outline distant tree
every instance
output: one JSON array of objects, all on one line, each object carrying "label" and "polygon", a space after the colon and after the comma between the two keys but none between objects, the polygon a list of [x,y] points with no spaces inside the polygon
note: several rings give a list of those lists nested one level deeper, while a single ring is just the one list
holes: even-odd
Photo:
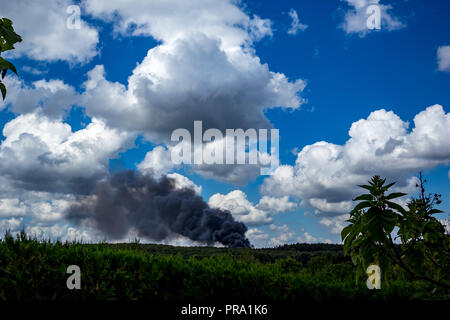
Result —
[{"label": "distant tree", "polygon": [[[375,176],[370,180],[368,185],[360,185],[370,193],[358,196],[354,200],[359,202],[350,213],[349,225],[342,230],[341,236],[344,242],[344,254],[350,254],[353,262],[357,267],[357,278],[363,273],[372,262],[379,265],[385,278],[394,265],[399,266],[414,278],[421,279],[446,288],[450,288],[449,278],[450,274],[450,240],[444,226],[432,215],[443,212],[433,207],[441,203],[441,195],[435,194],[426,194],[424,185],[426,181],[420,172],[418,187],[421,194],[416,198],[412,198],[407,204],[407,210],[391,200],[407,195],[403,193],[385,194],[395,183],[385,185],[386,179]],[[400,238],[401,244],[396,244],[391,236],[395,227],[399,228],[395,239]]]},{"label": "distant tree", "polygon": [[[22,41],[21,37],[17,34],[16,34],[12,25],[12,21],[6,18],[0,18],[0,54],[6,51],[14,49],[14,44]],[[0,69],[1,79],[3,79],[6,75],[9,69],[17,75],[16,69],[12,63],[6,60],[0,56]],[[6,88],[2,80],[0,80],[0,90],[4,101],[6,95]]]}]

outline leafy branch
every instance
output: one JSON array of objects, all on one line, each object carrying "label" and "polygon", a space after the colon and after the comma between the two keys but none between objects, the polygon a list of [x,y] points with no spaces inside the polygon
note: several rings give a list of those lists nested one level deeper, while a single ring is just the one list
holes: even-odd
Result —
[{"label": "leafy branch", "polygon": [[[12,25],[12,21],[6,18],[0,18],[0,55],[3,52],[14,49],[14,44],[23,40],[18,34],[16,34]],[[6,87],[2,81],[6,75],[8,70],[13,71],[17,76],[17,71],[14,65],[10,62],[0,56],[0,71],[1,76],[0,85],[0,92],[1,90],[3,101],[6,96]]]},{"label": "leafy branch", "polygon": [[[378,263],[382,269],[384,276],[396,264],[414,278],[423,280],[450,289],[449,278],[450,241],[444,227],[433,215],[443,211],[433,208],[441,203],[441,195],[435,194],[425,194],[425,181],[421,172],[417,186],[421,190],[418,198],[410,200],[407,204],[407,210],[393,200],[407,195],[399,192],[387,194],[387,192],[395,183],[385,184],[387,180],[375,175],[368,184],[359,186],[370,192],[359,196],[353,200],[359,202],[350,213],[349,225],[342,230],[341,236],[344,242],[344,253],[351,255],[353,263],[357,266],[357,278],[364,273],[370,263]],[[397,237],[401,239],[401,244],[396,244],[391,234],[396,226],[398,228]]]}]

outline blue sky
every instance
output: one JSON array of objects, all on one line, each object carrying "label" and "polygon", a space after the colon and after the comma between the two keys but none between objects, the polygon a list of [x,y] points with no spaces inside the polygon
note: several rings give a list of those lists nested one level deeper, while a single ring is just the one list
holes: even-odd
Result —
[{"label": "blue sky", "polygon": [[[0,109],[0,124],[2,128],[15,118],[25,117],[9,134],[2,133],[2,157],[12,157],[4,149],[11,149],[15,157],[35,157],[35,153],[25,148],[14,150],[14,139],[20,140],[20,133],[33,134],[47,144],[53,160],[64,155],[77,156],[46,141],[45,131],[30,132],[28,116],[35,115],[38,124],[45,117],[52,127],[69,124],[73,133],[86,128],[94,117],[105,122],[104,138],[117,143],[103,154],[102,143],[94,149],[101,157],[79,162],[69,160],[70,168],[64,167],[63,181],[66,172],[88,172],[87,166],[107,168],[93,174],[99,179],[112,172],[129,169],[147,172],[151,169],[145,158],[161,161],[161,174],[180,173],[202,188],[201,195],[209,204],[231,211],[235,218],[246,223],[250,229],[249,238],[257,247],[296,242],[340,242],[339,232],[357,183],[364,182],[373,174],[382,174],[399,180],[402,190],[413,192],[408,182],[422,168],[428,180],[428,191],[443,194],[441,219],[448,219],[450,190],[450,117],[448,113],[450,102],[450,53],[450,22],[446,15],[450,10],[450,3],[443,1],[361,1],[361,8],[353,1],[250,1],[235,3],[219,0],[211,1],[194,26],[188,12],[204,5],[201,0],[192,2],[192,8],[185,8],[176,1],[168,1],[158,16],[151,4],[140,6],[131,0],[129,7],[119,6],[101,0],[54,3],[48,7],[59,19],[46,19],[42,27],[33,26],[33,21],[39,21],[40,10],[26,12],[19,16],[19,5],[29,1],[21,0],[9,5],[0,15],[12,18],[15,28],[25,39],[10,58],[19,70],[19,78],[7,77],[10,88],[8,98]],[[200,115],[217,111],[206,104],[173,110],[182,115],[141,123],[128,114],[126,103],[149,118],[183,95],[185,72],[169,68],[174,62],[156,51],[148,56],[148,50],[162,49],[184,63],[207,69],[213,64],[219,65],[218,55],[223,54],[232,63],[232,67],[219,67],[192,75],[192,84],[186,84],[191,95],[209,96],[214,91],[202,90],[203,83],[218,83],[218,90],[227,98],[226,83],[219,79],[227,77],[227,70],[240,74],[238,87],[247,86],[255,95],[265,97],[263,119],[253,123],[237,120],[234,128],[263,126],[266,118],[280,133],[280,163],[295,173],[287,176],[281,172],[269,177],[249,174],[238,181],[218,174],[215,168],[174,167],[163,162],[168,137],[160,137],[159,123],[169,123],[198,110]],[[15,168],[4,167],[1,171],[10,189],[1,190],[0,226],[18,227],[25,225],[30,231],[57,237],[84,236],[92,240],[97,233],[84,226],[76,226],[64,220],[64,210],[78,195],[37,186],[23,188],[26,179],[15,171],[42,170],[34,163],[21,163]],[[147,93],[162,106],[147,107],[145,98],[129,88],[143,83],[140,75],[130,80],[137,65],[157,84],[159,63],[173,71],[163,93]],[[244,77],[254,69],[243,69],[233,57],[233,49],[248,58],[260,59],[255,67],[261,76],[274,76],[270,72],[283,74],[288,78],[279,83],[284,95],[265,91],[266,87],[258,85],[258,77]],[[62,30],[54,25],[67,19],[66,7],[75,4],[81,7],[82,30]],[[381,9],[381,30],[367,30],[365,7],[376,3]],[[386,147],[390,137],[400,145],[380,159],[364,150],[368,146]],[[57,43],[39,43],[39,32],[50,35],[55,31]],[[329,143],[314,154],[304,149],[321,141]],[[291,32],[294,11],[305,28]],[[360,120],[360,129],[352,137],[354,143],[349,143],[349,129]],[[25,43],[43,46],[32,53]],[[18,208],[15,215],[8,215],[5,210],[14,206]],[[425,121],[419,125],[413,121],[419,113]],[[365,158],[353,155],[360,145]],[[108,130],[124,131],[121,139]],[[266,220],[252,220],[255,213],[264,216]],[[298,79],[307,85],[303,88],[294,86]],[[40,87],[33,84],[44,79],[48,84]],[[210,41],[218,39],[223,43],[217,48]],[[370,114],[383,108],[387,111],[378,113],[368,120]],[[152,151],[157,146],[164,146],[161,154]],[[260,199],[270,199],[270,205],[264,206]],[[57,86],[55,80],[60,79],[67,87]],[[90,90],[87,79],[97,81]],[[338,156],[329,156],[330,150],[337,150]],[[191,243],[182,239],[168,243]],[[236,119],[246,118],[244,113],[235,115]],[[118,105],[105,107],[113,99]],[[132,102],[132,94],[138,102],[137,108]],[[53,218],[43,220],[42,212]],[[89,133],[83,143],[94,138]],[[412,129],[419,126],[416,134],[410,134]],[[402,128],[404,122],[410,123],[408,129]],[[144,25],[153,18],[156,24]],[[289,102],[299,100],[298,107]],[[226,125],[234,124],[231,116]],[[38,1],[35,8],[45,6]],[[69,138],[64,135],[61,145]],[[296,166],[297,157],[303,161]]]}]

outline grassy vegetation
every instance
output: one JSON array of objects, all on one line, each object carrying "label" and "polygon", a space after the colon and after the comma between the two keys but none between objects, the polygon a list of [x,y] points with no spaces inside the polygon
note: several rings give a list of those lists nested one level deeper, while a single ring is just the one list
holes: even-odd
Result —
[{"label": "grassy vegetation", "polygon": [[[15,238],[8,235],[0,243],[0,299],[59,299],[68,300],[139,299],[163,301],[272,301],[302,299],[337,300],[353,299],[442,299],[448,297],[443,289],[433,290],[433,286],[421,281],[411,281],[399,269],[389,276],[389,283],[382,283],[382,290],[371,291],[366,288],[364,278],[355,284],[354,268],[351,262],[343,256],[341,247],[337,245],[296,245],[270,249],[187,248],[134,243],[113,245],[109,244],[90,244],[37,241],[22,234]],[[66,267],[74,264],[81,268],[81,290],[68,290],[66,286]]]}]

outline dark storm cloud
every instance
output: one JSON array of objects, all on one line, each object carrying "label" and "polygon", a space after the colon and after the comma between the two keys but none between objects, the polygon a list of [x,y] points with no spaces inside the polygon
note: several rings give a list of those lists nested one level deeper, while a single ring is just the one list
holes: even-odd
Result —
[{"label": "dark storm cloud", "polygon": [[140,237],[160,241],[175,235],[182,235],[191,239],[209,244],[219,242],[229,247],[249,247],[250,243],[244,234],[248,230],[243,223],[235,221],[231,214],[227,211],[210,208],[206,202],[190,188],[176,189],[174,180],[167,177],[163,177],[157,180],[150,176],[136,173],[132,171],[125,171],[111,176],[108,180],[98,183],[94,196],[82,198],[79,203],[71,207],[67,213],[68,219],[78,224],[87,223],[94,226],[112,238],[119,239],[125,237],[131,228],[135,229]]}]

